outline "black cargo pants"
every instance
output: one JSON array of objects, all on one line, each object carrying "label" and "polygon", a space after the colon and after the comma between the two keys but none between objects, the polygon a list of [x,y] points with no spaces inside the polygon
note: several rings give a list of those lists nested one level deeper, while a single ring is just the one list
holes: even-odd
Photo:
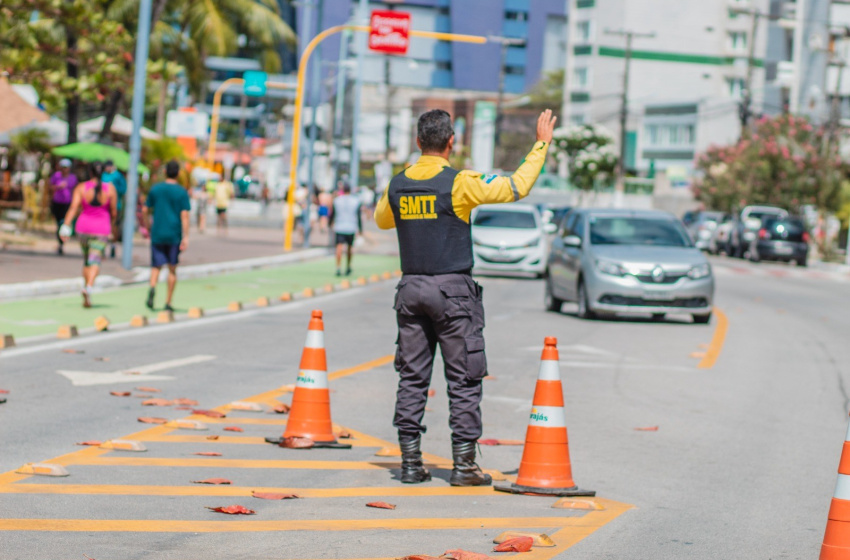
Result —
[{"label": "black cargo pants", "polygon": [[394,308],[397,312],[398,334],[395,368],[399,375],[399,384],[393,425],[398,429],[400,442],[414,439],[427,430],[422,423],[431,378],[436,347],[439,342],[444,363],[450,403],[450,425],[453,443],[477,441],[482,433],[480,403],[482,395],[482,380],[487,373],[483,334],[484,312],[481,287],[467,274],[430,275],[405,275],[398,284]]}]

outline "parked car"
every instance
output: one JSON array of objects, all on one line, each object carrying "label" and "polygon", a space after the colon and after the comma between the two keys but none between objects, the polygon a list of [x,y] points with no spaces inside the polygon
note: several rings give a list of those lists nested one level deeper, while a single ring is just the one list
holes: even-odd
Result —
[{"label": "parked car", "polygon": [[749,251],[750,259],[755,262],[762,260],[777,260],[789,262],[794,262],[799,266],[807,266],[809,234],[806,230],[805,222],[801,218],[795,217],[786,217],[784,218],[768,218],[764,219],[755,239],[751,244]]},{"label": "parked car", "polygon": [[547,202],[542,202],[535,205],[543,220],[544,224],[550,223],[558,225],[566,214],[572,208],[568,206],[553,205]]},{"label": "parked car", "polygon": [[728,240],[726,250],[727,254],[734,257],[743,258],[745,252],[756,238],[758,232],[762,225],[762,220],[769,218],[783,218],[789,215],[787,211],[778,207],[766,206],[746,206],[741,211],[735,221]]},{"label": "parked car", "polygon": [[720,254],[721,251],[726,251],[728,247],[729,241],[734,224],[731,214],[725,214],[724,220],[719,224],[715,228],[709,241],[708,253],[715,255]]},{"label": "parked car", "polygon": [[[545,269],[545,262],[547,242],[545,233],[547,228],[535,206],[530,204],[512,203],[513,204],[487,205],[476,208],[472,216],[472,235],[475,272],[522,272],[542,276]],[[553,223],[547,226],[552,232],[557,228]]]},{"label": "parked car", "polygon": [[714,280],[711,268],[704,254],[695,247],[679,219],[667,212],[605,209],[575,209],[566,216],[552,242],[547,263],[545,293],[545,308],[559,312],[564,301],[578,302],[578,317],[592,318],[599,313],[651,313],[654,319],[661,319],[668,313],[691,313],[694,323],[708,323],[711,317],[714,292]]},{"label": "parked car", "polygon": [[686,226],[689,233],[697,248],[708,251],[711,246],[711,241],[714,233],[717,228],[724,220],[728,221],[728,214],[718,211],[701,211],[691,221],[690,225]]}]

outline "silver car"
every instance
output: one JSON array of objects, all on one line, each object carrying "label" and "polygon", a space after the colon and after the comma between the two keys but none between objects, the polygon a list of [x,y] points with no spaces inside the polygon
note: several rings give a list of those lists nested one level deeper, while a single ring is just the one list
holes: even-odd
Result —
[{"label": "silver car", "polygon": [[[472,233],[474,264],[473,273],[487,272],[494,273],[512,272],[529,273],[538,277],[542,276],[545,269],[546,253],[546,235],[548,224],[544,224],[538,210],[530,204],[519,203],[487,205],[476,208],[472,215]],[[556,230],[552,224],[550,232]]]},{"label": "silver car", "polygon": [[546,272],[545,305],[549,311],[560,311],[563,301],[573,301],[578,303],[578,315],[583,318],[593,318],[599,313],[649,313],[657,320],[669,313],[691,314],[695,323],[708,323],[711,317],[714,292],[714,280],[711,268],[705,256],[694,244],[680,221],[673,214],[657,211],[595,209],[577,209],[566,215],[551,243]]}]

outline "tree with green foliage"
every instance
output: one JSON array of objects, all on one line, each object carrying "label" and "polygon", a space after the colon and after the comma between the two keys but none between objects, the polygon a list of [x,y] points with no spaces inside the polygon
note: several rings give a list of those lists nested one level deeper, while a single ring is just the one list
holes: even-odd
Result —
[{"label": "tree with green foliage", "polygon": [[832,143],[824,127],[815,127],[804,118],[791,115],[781,115],[776,117],[763,117],[735,144],[724,146],[713,146],[697,158],[696,166],[701,175],[694,185],[694,195],[708,208],[731,212],[750,204],[764,204],[778,206],[796,213],[805,205],[810,205],[822,211],[836,211],[839,206],[842,181],[847,177],[847,166],[839,156],[837,143]]},{"label": "tree with green foliage", "polygon": [[104,0],[4,0],[0,7],[0,68],[8,73],[12,81],[30,83],[36,88],[43,103],[50,112],[64,111],[69,126],[68,143],[76,142],[80,108],[83,103],[103,101],[116,85],[129,83],[128,64],[131,60],[132,38],[123,25],[106,17]]}]

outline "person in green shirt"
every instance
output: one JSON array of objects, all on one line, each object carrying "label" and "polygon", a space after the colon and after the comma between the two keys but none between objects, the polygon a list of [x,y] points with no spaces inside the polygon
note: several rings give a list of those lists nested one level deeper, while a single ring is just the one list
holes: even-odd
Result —
[{"label": "person in green shirt", "polygon": [[151,245],[151,264],[150,287],[146,304],[149,309],[154,309],[155,289],[162,267],[167,265],[169,270],[167,295],[164,310],[173,311],[171,304],[177,281],[176,271],[180,252],[187,250],[190,221],[190,201],[188,193],[177,181],[180,171],[180,164],[173,160],[166,164],[166,180],[153,186],[148,194],[143,212],[143,224],[150,229]]}]

